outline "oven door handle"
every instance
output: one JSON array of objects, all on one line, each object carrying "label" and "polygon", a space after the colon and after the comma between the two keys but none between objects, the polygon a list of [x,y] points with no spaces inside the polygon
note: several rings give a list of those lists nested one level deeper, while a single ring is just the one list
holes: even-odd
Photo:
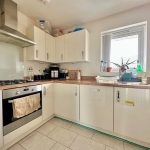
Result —
[{"label": "oven door handle", "polygon": [[13,103],[15,101],[13,100],[9,100],[8,103]]}]

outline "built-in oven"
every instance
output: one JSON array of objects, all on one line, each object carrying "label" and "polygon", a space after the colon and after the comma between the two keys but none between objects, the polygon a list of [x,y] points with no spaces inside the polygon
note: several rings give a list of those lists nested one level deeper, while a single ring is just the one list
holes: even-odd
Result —
[{"label": "built-in oven", "polygon": [[3,101],[2,99],[3,113],[3,135],[7,135],[9,133],[26,124],[42,115],[42,90],[41,85],[35,85],[37,86],[33,86],[18,88],[5,90],[4,89],[2,93]]}]

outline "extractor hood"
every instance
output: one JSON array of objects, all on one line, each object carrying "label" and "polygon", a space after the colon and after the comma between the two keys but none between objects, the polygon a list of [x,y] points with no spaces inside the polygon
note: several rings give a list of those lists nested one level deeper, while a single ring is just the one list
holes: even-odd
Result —
[{"label": "extractor hood", "polygon": [[0,0],[0,42],[4,42],[11,43],[17,45],[21,47],[26,47],[31,46],[35,44],[33,41],[28,38],[23,34],[17,31],[17,24],[18,20],[17,13],[17,4],[11,0]]}]

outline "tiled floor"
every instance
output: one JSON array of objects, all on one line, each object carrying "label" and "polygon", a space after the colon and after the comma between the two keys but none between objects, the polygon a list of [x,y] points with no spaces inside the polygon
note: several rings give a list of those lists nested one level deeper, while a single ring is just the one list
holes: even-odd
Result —
[{"label": "tiled floor", "polygon": [[10,148],[8,149],[11,150],[144,150],[142,149],[134,146],[112,138],[98,133],[92,130],[87,129],[65,121],[55,118],[45,124],[25,138]]}]

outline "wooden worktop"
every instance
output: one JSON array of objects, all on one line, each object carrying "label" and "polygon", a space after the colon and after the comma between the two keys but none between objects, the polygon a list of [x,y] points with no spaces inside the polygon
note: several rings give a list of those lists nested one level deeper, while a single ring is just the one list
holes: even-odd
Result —
[{"label": "wooden worktop", "polygon": [[98,83],[94,80],[79,80],[81,81],[75,80],[47,80],[43,81],[38,81],[21,84],[9,85],[4,86],[0,86],[0,90],[12,89],[17,88],[29,86],[39,85],[51,83],[57,83],[72,84],[87,85],[105,86],[117,87],[130,88],[146,89],[150,89],[150,85],[146,85],[141,83],[137,84],[133,83],[128,84],[116,82],[117,83]]}]

